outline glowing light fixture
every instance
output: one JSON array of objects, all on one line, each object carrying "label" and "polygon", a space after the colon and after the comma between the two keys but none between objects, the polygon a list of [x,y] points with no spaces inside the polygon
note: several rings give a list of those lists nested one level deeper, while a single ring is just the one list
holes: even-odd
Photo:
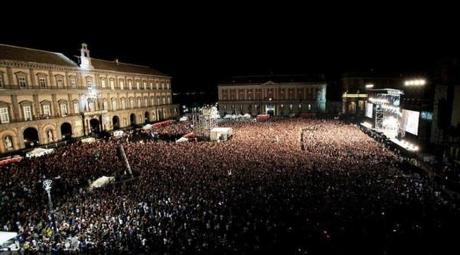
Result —
[{"label": "glowing light fixture", "polygon": [[405,86],[411,86],[415,87],[418,86],[422,86],[426,85],[426,80],[424,79],[413,79],[411,80],[406,80],[404,83]]}]

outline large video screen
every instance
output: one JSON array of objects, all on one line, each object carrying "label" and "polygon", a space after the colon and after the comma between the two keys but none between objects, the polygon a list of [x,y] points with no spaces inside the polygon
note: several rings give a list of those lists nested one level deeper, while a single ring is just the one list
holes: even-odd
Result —
[{"label": "large video screen", "polygon": [[369,118],[372,118],[373,116],[373,104],[371,103],[366,102],[365,116]]},{"label": "large video screen", "polygon": [[404,129],[405,131],[415,135],[418,135],[418,131],[419,123],[420,112],[402,109],[402,114]]}]

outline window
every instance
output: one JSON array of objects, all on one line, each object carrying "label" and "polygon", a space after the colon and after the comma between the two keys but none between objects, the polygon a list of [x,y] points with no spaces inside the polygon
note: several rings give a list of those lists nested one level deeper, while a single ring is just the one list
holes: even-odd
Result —
[{"label": "window", "polygon": [[144,107],[147,107],[148,105],[148,98],[144,98]]},{"label": "window", "polygon": [[43,114],[46,116],[50,116],[51,114],[51,109],[50,104],[43,104],[42,109],[43,107]]},{"label": "window", "polygon": [[136,81],[136,89],[138,89],[139,91],[140,87],[140,82],[138,81]]},{"label": "window", "polygon": [[92,77],[88,77],[90,76],[86,77],[86,84],[88,88],[91,87],[92,87],[93,83]]},{"label": "window", "polygon": [[103,110],[108,110],[108,104],[107,100],[104,100],[103,103]]},{"label": "window", "polygon": [[73,104],[74,113],[76,113],[76,114],[80,112],[79,107],[79,102],[78,101],[74,101]]},{"label": "window", "polygon": [[40,88],[45,88],[47,87],[47,83],[46,76],[42,76],[42,75],[38,77],[38,83]]},{"label": "window", "polygon": [[122,98],[121,101],[121,107],[123,110],[126,109],[126,103],[124,98]]},{"label": "window", "polygon": [[134,108],[134,100],[132,97],[130,100],[130,108]]},{"label": "window", "polygon": [[153,82],[150,82],[149,85],[149,89],[152,90],[153,88]]},{"label": "window", "polygon": [[166,104],[166,97],[163,97],[163,104]]},{"label": "window", "polygon": [[147,82],[144,81],[143,84],[143,88],[144,90],[147,89]]},{"label": "window", "polygon": [[156,89],[159,89],[159,83],[160,82],[156,81]]},{"label": "window", "polygon": [[106,88],[106,81],[103,77],[101,80],[101,86],[102,88]]},{"label": "window", "polygon": [[114,79],[110,79],[110,86],[113,91],[115,88],[115,86]]},{"label": "window", "polygon": [[67,103],[61,103],[60,106],[61,116],[66,116],[68,114],[67,107]]},{"label": "window", "polygon": [[125,89],[124,88],[124,81],[123,80],[119,80],[119,85],[121,90]]},{"label": "window", "polygon": [[28,83],[27,82],[27,78],[25,74],[18,74],[17,77],[18,83],[21,88],[23,88],[27,87]]},{"label": "window", "polygon": [[92,100],[88,100],[88,109],[89,107],[88,111],[91,112],[95,111],[95,102]]},{"label": "window", "polygon": [[129,90],[132,90],[132,82],[130,79],[128,82],[128,86]]},{"label": "window", "polygon": [[0,88],[4,88],[5,84],[4,81],[3,72],[0,72]]},{"label": "window", "polygon": [[140,107],[138,108],[142,107],[142,103],[141,98],[138,98],[137,103],[137,107]]},{"label": "window", "polygon": [[117,103],[116,99],[112,99],[112,110],[115,111],[116,111],[117,107]]},{"label": "window", "polygon": [[72,88],[76,88],[76,78],[74,76],[70,76],[69,79],[71,89]]},{"label": "window", "polygon": [[64,88],[64,80],[63,76],[59,75],[57,75],[56,78],[56,84],[58,88]]},{"label": "window", "polygon": [[24,105],[23,108],[24,120],[29,121],[27,120],[32,120],[32,109],[30,105]]},{"label": "window", "polygon": [[10,121],[9,115],[9,111],[8,107],[0,107],[0,123],[9,123]]}]

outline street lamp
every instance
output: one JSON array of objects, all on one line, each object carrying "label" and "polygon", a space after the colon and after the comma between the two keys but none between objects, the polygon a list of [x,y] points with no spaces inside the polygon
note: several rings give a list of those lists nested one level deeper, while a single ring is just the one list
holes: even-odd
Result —
[{"label": "street lamp", "polygon": [[367,84],[366,83],[365,88],[368,89],[374,88],[374,84],[373,84],[369,83],[371,84]]},{"label": "street lamp", "polygon": [[48,197],[48,201],[49,209],[51,217],[53,228],[53,237],[56,237],[57,233],[57,229],[55,220],[53,206],[51,196],[52,180],[48,179],[47,179],[43,181],[43,187],[47,193]]}]

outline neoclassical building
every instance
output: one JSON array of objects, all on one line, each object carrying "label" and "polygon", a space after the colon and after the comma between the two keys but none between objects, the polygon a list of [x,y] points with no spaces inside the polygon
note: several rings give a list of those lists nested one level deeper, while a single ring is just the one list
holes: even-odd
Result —
[{"label": "neoclassical building", "polygon": [[221,114],[244,114],[248,113],[252,115],[262,114],[269,114],[275,116],[287,116],[293,114],[325,112],[326,106],[326,83],[320,82],[276,82],[269,80],[261,82],[249,82],[227,83],[218,85],[219,110]]},{"label": "neoclassical building", "polygon": [[0,44],[0,152],[2,153],[37,145],[47,144],[71,137],[80,137],[94,132],[107,131],[174,117],[178,112],[177,105],[173,105],[170,81],[171,77],[161,73],[154,69],[146,66],[123,63],[117,60],[104,60],[92,58],[86,44],[82,44],[78,64],[60,53]]}]

